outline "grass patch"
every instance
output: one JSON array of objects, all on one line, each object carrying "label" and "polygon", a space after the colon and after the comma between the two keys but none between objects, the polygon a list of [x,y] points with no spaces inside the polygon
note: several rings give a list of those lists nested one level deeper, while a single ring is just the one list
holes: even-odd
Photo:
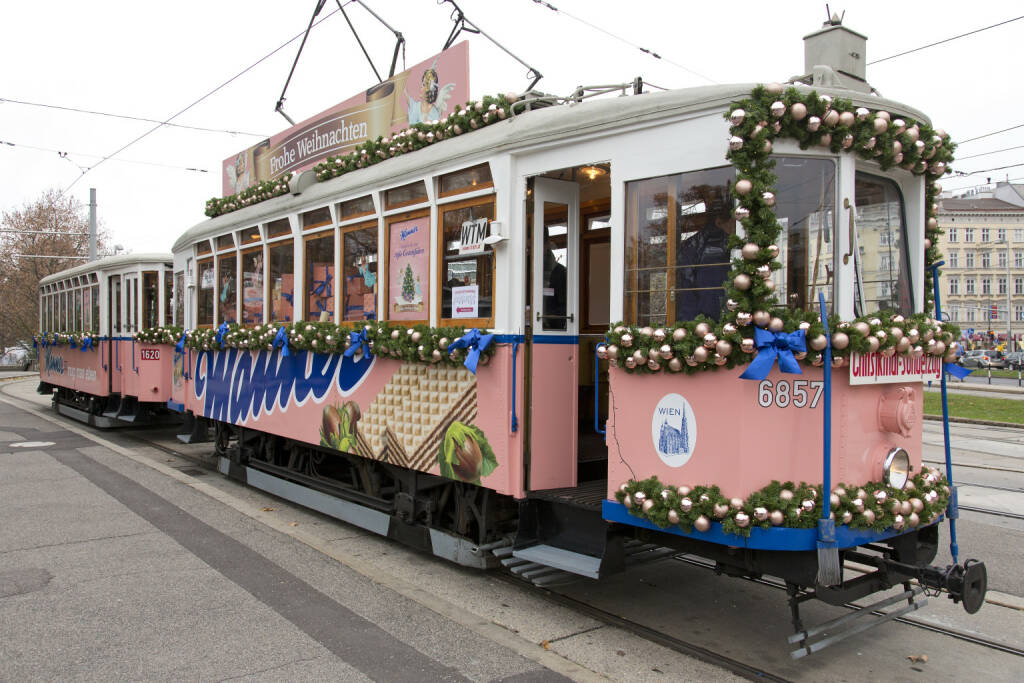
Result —
[{"label": "grass patch", "polygon": [[[950,417],[954,417],[1012,423],[1024,424],[1024,400],[983,397],[948,393],[948,403]],[[941,393],[937,392],[925,391],[924,396],[924,414],[942,416]]]},{"label": "grass patch", "polygon": [[[991,369],[991,376],[994,377],[1017,379],[1018,375],[1018,370],[1000,369]],[[972,376],[986,378],[988,375],[988,369],[973,369]]]}]

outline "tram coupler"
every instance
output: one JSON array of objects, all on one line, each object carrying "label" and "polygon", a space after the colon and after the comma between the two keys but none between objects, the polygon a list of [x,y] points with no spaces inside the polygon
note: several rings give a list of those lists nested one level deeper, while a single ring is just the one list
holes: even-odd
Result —
[{"label": "tram coupler", "polygon": [[[966,613],[975,614],[984,603],[987,587],[987,570],[984,562],[972,559],[965,560],[962,564],[951,564],[944,568],[935,566],[917,566],[896,561],[886,557],[872,557],[867,563],[872,564],[882,570],[915,579],[925,587],[946,592],[955,603],[962,602]],[[863,561],[868,558],[858,554],[857,561]]]}]

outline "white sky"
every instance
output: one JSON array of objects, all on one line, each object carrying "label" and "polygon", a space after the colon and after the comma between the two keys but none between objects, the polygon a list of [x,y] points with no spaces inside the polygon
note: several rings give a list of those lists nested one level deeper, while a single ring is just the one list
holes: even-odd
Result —
[{"label": "white sky", "polygon": [[[301,32],[309,22],[315,0],[179,0],[173,3],[43,0],[4,3],[0,51],[0,98],[165,120]],[[528,0],[457,0],[469,19],[545,75],[537,89],[565,96],[578,85],[622,83],[641,75],[649,83],[672,88],[708,84],[679,64],[717,83],[782,81],[803,71],[803,36],[822,27],[826,4],[817,0],[690,2],[682,0],[551,0],[559,14]],[[221,160],[259,141],[260,137],[163,127],[81,178],[69,192],[87,204],[90,186],[97,188],[100,219],[117,242],[133,252],[166,251],[180,233],[203,220],[204,201],[220,194]],[[1020,85],[1023,20],[868,67],[868,81],[884,95],[922,110],[959,141],[1024,123]],[[17,146],[0,144],[0,211],[18,210],[50,188],[65,189],[89,167],[156,125],[30,106],[0,101],[0,140]],[[1020,16],[1018,2],[902,2],[862,0],[845,7],[832,1],[832,11],[846,11],[845,26],[868,36],[867,62]],[[339,12],[312,31],[287,93],[286,111],[298,122],[377,82]],[[178,118],[174,123],[271,135],[289,127],[273,110],[299,44],[297,40]],[[367,0],[370,6],[407,39],[405,63],[411,65],[439,52],[450,30],[450,7],[430,0]],[[470,85],[472,96],[523,90],[528,83],[524,68],[480,36],[462,33],[470,42]],[[345,6],[381,72],[386,75],[394,45],[393,36],[356,4]],[[1024,128],[962,145],[957,158],[1024,144]],[[959,171],[987,169],[1024,161],[1024,148],[957,162]],[[946,189],[1024,176],[1023,166],[943,182]],[[664,56],[659,61],[569,17],[566,12]],[[320,17],[338,9],[330,0]],[[50,149],[67,152],[71,162]]]}]

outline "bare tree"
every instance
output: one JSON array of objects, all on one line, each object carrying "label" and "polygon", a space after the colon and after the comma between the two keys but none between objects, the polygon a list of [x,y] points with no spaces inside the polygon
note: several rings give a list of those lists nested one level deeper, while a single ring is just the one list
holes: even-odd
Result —
[{"label": "bare tree", "polygon": [[[3,213],[0,237],[0,347],[26,342],[39,330],[39,281],[44,277],[86,262],[81,257],[88,257],[88,209],[83,203],[71,197],[62,197],[57,190],[51,189],[34,201],[25,205],[22,209]],[[98,251],[102,257],[106,252],[104,246],[107,236],[105,229],[99,229],[98,234]]]}]

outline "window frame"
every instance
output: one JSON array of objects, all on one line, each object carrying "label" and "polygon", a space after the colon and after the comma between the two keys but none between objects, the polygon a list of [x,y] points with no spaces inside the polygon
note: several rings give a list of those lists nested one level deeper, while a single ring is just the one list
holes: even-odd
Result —
[{"label": "window frame", "polygon": [[[344,238],[348,234],[365,230],[370,230],[374,231],[377,241],[376,253],[377,257],[377,291],[375,295],[375,307],[373,320],[381,320],[381,297],[387,280],[382,280],[383,271],[381,253],[381,244],[378,219],[359,222],[350,222],[339,229],[337,234],[336,249],[338,256],[338,272],[335,280],[340,283],[344,275],[346,259],[344,244]],[[345,292],[343,283],[335,286],[337,320],[338,324],[360,322],[355,320],[346,320],[344,312],[344,304]],[[385,230],[385,235],[389,231]]]},{"label": "window frame", "polygon": [[437,266],[435,286],[437,290],[435,313],[439,326],[462,326],[471,328],[492,329],[495,325],[497,273],[497,253],[492,245],[485,245],[484,252],[491,254],[491,316],[486,318],[482,317],[472,318],[443,318],[441,314],[443,307],[443,290],[445,263],[444,213],[489,204],[492,208],[493,221],[497,220],[497,193],[490,193],[481,196],[468,198],[458,201],[451,201],[437,206]]},{"label": "window frame", "polygon": [[[313,312],[307,309],[310,304],[310,286],[313,280],[312,273],[307,271],[308,244],[312,241],[328,238],[332,238],[331,260],[331,270],[336,270],[335,266],[337,261],[338,245],[338,235],[332,222],[311,228],[314,232],[304,233],[302,237],[302,263],[304,290],[302,296],[302,320],[306,321],[319,322],[320,318],[319,312],[313,317]],[[327,322],[337,323],[337,285],[338,275],[335,271],[332,276],[334,283],[332,287],[330,298],[334,300],[334,310],[329,316]],[[293,295],[293,309],[294,307],[294,293]]]},{"label": "window frame", "polygon": [[[428,291],[424,308],[424,315],[422,319],[408,320],[392,320],[390,307],[391,247],[391,227],[394,223],[422,218],[426,218],[432,241],[435,233],[430,207],[425,207],[403,212],[396,212],[384,217],[384,248],[380,249],[380,239],[378,245],[378,282],[381,282],[381,273],[383,269],[383,292],[378,292],[378,320],[385,320],[408,326],[420,324],[430,324],[430,299],[433,295],[433,282],[428,282]],[[429,259],[430,255],[428,246],[428,264],[427,274],[430,278]],[[380,254],[386,254],[382,268]],[[385,304],[382,308],[379,304],[382,297]],[[381,308],[386,317],[381,317]]]}]

